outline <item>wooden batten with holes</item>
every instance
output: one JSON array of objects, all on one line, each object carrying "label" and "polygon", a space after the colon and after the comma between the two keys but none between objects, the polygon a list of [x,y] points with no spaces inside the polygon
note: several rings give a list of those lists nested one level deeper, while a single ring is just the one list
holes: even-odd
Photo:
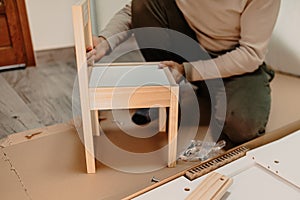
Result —
[{"label": "wooden batten with holes", "polygon": [[212,172],[212,173],[208,175],[208,177],[201,182],[185,200],[194,200],[198,199],[209,200],[217,200],[221,199],[227,190],[231,185],[233,181],[231,178],[215,172]]}]

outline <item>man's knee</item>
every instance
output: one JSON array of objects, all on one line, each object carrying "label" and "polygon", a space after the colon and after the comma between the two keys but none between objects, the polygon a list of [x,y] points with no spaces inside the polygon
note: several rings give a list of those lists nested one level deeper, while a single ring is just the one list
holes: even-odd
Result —
[{"label": "man's knee", "polygon": [[244,119],[237,117],[230,117],[230,118],[226,120],[223,130],[223,133],[227,135],[230,140],[235,143],[243,143],[248,141],[264,133],[265,131],[265,127],[267,122],[267,118],[263,121],[261,121],[257,119]]}]

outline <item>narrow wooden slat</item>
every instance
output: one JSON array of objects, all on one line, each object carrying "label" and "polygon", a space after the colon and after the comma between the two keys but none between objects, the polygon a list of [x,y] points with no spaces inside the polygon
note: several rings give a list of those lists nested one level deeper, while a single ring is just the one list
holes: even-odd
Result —
[{"label": "narrow wooden slat", "polygon": [[178,122],[178,108],[179,88],[178,86],[174,86],[172,87],[171,88],[171,96],[170,101],[169,116],[169,120],[168,139],[169,150],[168,157],[168,167],[174,167],[176,166],[177,142]]},{"label": "narrow wooden slat", "polygon": [[94,147],[93,140],[91,119],[89,101],[88,78],[88,73],[86,51],[86,47],[85,38],[87,37],[85,34],[84,20],[84,16],[82,8],[88,1],[81,1],[79,4],[72,6],[73,20],[74,33],[76,52],[77,69],[79,85],[80,99],[82,114],[83,133],[85,150],[86,161],[87,171],[89,173],[95,173],[96,169],[95,166]]},{"label": "narrow wooden slat", "polygon": [[92,110],[91,112],[92,128],[92,132],[94,136],[100,136],[100,130],[99,121],[99,117],[98,110]]},{"label": "narrow wooden slat", "polygon": [[222,197],[233,182],[232,179],[218,173],[214,172],[212,172],[208,177],[201,182],[185,200],[193,200],[197,199],[210,200],[218,200],[222,198]]},{"label": "narrow wooden slat", "polygon": [[165,132],[166,130],[166,116],[167,118],[166,113],[166,108],[164,107],[160,107],[159,110],[159,132]]}]

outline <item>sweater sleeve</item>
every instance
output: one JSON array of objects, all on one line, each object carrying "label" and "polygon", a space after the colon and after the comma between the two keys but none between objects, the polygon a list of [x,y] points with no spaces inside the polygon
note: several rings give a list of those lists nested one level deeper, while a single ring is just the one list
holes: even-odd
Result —
[{"label": "sweater sleeve", "polygon": [[249,0],[241,16],[240,21],[241,26],[239,43],[238,47],[227,53],[216,58],[208,60],[201,60],[184,64],[186,77],[189,81],[193,81],[217,78],[223,78],[255,71],[264,61],[269,41],[276,22],[280,6],[280,0]]},{"label": "sweater sleeve", "polygon": [[123,8],[115,14],[102,31],[100,31],[99,36],[106,38],[112,50],[121,43],[127,39],[130,35],[131,34],[127,31],[131,28],[131,3],[127,3],[129,4],[126,4],[124,8]]}]

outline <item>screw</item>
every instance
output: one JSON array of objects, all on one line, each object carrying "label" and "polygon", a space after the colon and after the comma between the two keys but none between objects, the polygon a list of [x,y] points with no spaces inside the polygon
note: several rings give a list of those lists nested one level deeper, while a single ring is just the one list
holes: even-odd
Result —
[{"label": "screw", "polygon": [[152,182],[156,183],[160,181],[160,180],[156,178],[153,176],[151,180],[151,182]]}]

